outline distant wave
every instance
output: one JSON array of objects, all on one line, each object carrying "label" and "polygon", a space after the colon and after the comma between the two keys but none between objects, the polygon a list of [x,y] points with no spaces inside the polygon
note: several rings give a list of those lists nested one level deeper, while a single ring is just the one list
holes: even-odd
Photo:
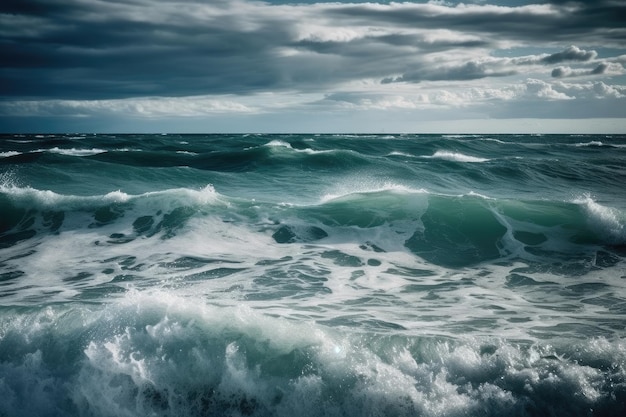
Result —
[{"label": "distant wave", "polygon": [[507,144],[509,143],[502,140],[493,138],[486,137],[488,138],[482,138],[478,140],[480,140],[488,142],[494,142],[500,144]]},{"label": "distant wave", "polygon": [[0,152],[0,158],[5,158],[14,156],[21,155],[21,152],[13,151],[9,151],[5,152]]},{"label": "distant wave", "polygon": [[182,204],[205,204],[215,201],[219,195],[211,185],[198,190],[183,188],[149,192],[138,195],[130,195],[119,190],[108,193],[104,195],[87,196],[64,195],[48,190],[39,190],[29,187],[20,187],[10,184],[1,184],[0,193],[18,206],[29,209],[44,209],[71,210],[97,207],[102,204],[125,203],[130,201],[156,197],[173,200],[177,200]]},{"label": "distant wave", "polygon": [[292,147],[290,143],[280,140],[272,140],[264,145],[264,146],[273,147],[283,147],[287,148],[292,149]]},{"label": "distant wave", "polygon": [[598,147],[617,148],[622,148],[626,147],[626,145],[620,144],[613,144],[600,141],[591,141],[589,142],[583,142],[577,143],[573,146],[578,147]]},{"label": "distant wave", "polygon": [[576,147],[587,147],[591,146],[594,147],[598,147],[605,146],[603,142],[599,141],[591,141],[589,142],[583,142],[575,144]]},{"label": "distant wave", "polygon": [[477,163],[486,162],[490,159],[484,158],[476,157],[454,152],[446,151],[437,151],[431,156],[425,156],[424,158],[440,159],[444,160],[458,162]]},{"label": "distant wave", "polygon": [[[400,184],[388,183],[368,187],[364,184],[361,191],[357,190],[325,194],[319,204],[291,205],[229,198],[219,193],[211,186],[200,189],[179,188],[133,195],[118,191],[96,196],[74,196],[26,187],[0,186],[0,197],[3,201],[0,215],[6,219],[4,231],[7,243],[27,229],[37,234],[37,225],[46,225],[50,212],[62,213],[61,222],[49,230],[55,232],[64,224],[73,227],[88,228],[120,221],[123,229],[137,228],[133,221],[144,222],[151,218],[148,229],[151,235],[175,226],[169,233],[196,217],[211,216],[237,222],[254,230],[272,230],[278,243],[318,240],[327,237],[340,236],[352,227],[361,228],[363,242],[384,238],[393,247],[400,247],[435,264],[454,267],[494,260],[502,257],[551,258],[560,253],[564,261],[578,259],[581,253],[596,251],[595,245],[626,245],[626,214],[617,209],[603,206],[589,197],[571,202],[500,200],[474,193],[457,196],[435,194],[422,189],[411,189]],[[266,225],[262,218],[272,218],[272,223]]]},{"label": "distant wave", "polygon": [[408,157],[412,158],[416,156],[413,155],[405,152],[396,151],[392,151],[386,156],[395,156]]},{"label": "distant wave", "polygon": [[285,148],[291,151],[296,152],[312,155],[328,154],[336,152],[340,152],[340,150],[315,150],[310,148],[298,149],[293,147],[290,143],[280,140],[273,140],[263,145],[271,148]]},{"label": "distant wave", "polygon": [[363,183],[346,185],[349,189],[346,188],[344,192],[336,192],[325,194],[321,199],[322,204],[340,200],[352,200],[356,198],[366,198],[370,197],[374,199],[378,196],[384,194],[421,194],[428,194],[428,191],[424,189],[415,189],[399,184],[387,182],[379,184],[364,182]]},{"label": "distant wave", "polygon": [[[79,156],[77,157],[90,156],[107,152],[106,150],[102,149],[95,148],[89,149],[76,149],[78,148],[64,149],[55,147],[47,150],[48,152],[55,153],[68,156]],[[43,151],[45,150],[40,150]]]}]

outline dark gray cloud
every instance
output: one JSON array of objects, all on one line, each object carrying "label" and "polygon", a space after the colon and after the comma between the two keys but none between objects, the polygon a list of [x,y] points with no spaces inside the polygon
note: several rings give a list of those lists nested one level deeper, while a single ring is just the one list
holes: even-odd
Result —
[{"label": "dark gray cloud", "polygon": [[[56,97],[73,98],[87,97],[98,98],[130,97],[140,95],[187,95],[205,92],[245,92],[271,87],[280,81],[280,72],[273,64],[272,49],[290,35],[281,29],[284,25],[275,23],[270,19],[260,20],[253,31],[245,30],[229,13],[203,18],[196,13],[203,11],[201,5],[189,2],[190,9],[177,12],[171,9],[158,10],[164,2],[111,3],[71,1],[46,3],[27,0],[18,3],[13,1],[0,6],[8,30],[0,39],[0,93],[4,96]],[[151,20],[152,14],[158,14],[158,19]]]},{"label": "dark gray cloud", "polygon": [[[626,28],[623,23],[626,12],[626,3],[612,0],[584,1],[516,2],[522,6],[513,8],[493,7],[445,7],[432,4],[415,4],[411,7],[391,7],[383,9],[372,3],[350,4],[336,8],[328,9],[327,13],[346,19],[362,22],[374,19],[405,27],[418,27],[431,29],[452,28],[469,33],[479,33],[498,36],[513,40],[536,41],[541,43],[579,41],[582,35],[588,41],[595,43],[604,40],[606,46],[622,46],[626,40]],[[501,2],[486,2],[492,4]]]},{"label": "dark gray cloud", "polygon": [[[366,79],[409,82],[432,81],[463,81],[517,74],[521,65],[553,65],[565,62],[589,62],[597,58],[593,46],[625,45],[626,33],[622,19],[626,6],[614,1],[576,2],[553,1],[534,5],[527,1],[497,2],[512,7],[498,7],[482,2],[454,7],[420,2],[397,4],[348,2],[344,4],[282,1],[274,2],[171,0],[129,0],[125,2],[88,0],[4,0],[0,5],[0,98],[4,100],[31,99],[108,99],[156,96],[175,97],[212,94],[245,94],[274,91],[322,91],[347,82],[356,82]],[[479,59],[501,45],[546,45],[553,49],[581,42],[588,46],[587,51],[573,46],[553,54],[539,54],[524,61]],[[605,74],[597,69],[596,75]]]},{"label": "dark gray cloud", "polygon": [[434,67],[424,66],[424,68],[406,73],[399,77],[385,78],[382,81],[383,84],[394,82],[409,82],[432,81],[463,81],[480,79],[490,77],[501,77],[515,74],[517,72],[513,69],[494,69],[487,63],[474,61],[470,61],[458,66],[444,67]]},{"label": "dark gray cloud", "polygon": [[[436,66],[423,64],[418,68],[414,68],[400,76],[382,78],[382,84],[396,82],[448,81],[460,81],[473,80],[491,77],[503,77],[517,74],[522,67],[553,64],[567,62],[587,62],[597,58],[597,52],[593,50],[584,50],[575,46],[570,46],[563,51],[551,54],[536,55],[511,58],[484,58],[480,60],[472,60],[461,64]],[[555,68],[552,72],[552,77],[561,77],[579,75],[603,75],[609,67],[605,62],[590,70],[574,70],[564,67]]]},{"label": "dark gray cloud", "polygon": [[551,74],[553,78],[562,78],[571,77],[588,76],[601,75],[607,73],[612,66],[608,63],[603,62],[591,69],[573,69],[569,67],[565,67],[561,66],[554,69]]}]

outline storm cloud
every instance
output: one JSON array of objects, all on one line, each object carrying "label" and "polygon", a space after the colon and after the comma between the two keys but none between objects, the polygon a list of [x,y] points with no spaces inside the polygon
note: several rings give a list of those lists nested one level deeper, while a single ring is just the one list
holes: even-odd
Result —
[{"label": "storm cloud", "polygon": [[[523,85],[528,77],[549,80],[576,77],[604,80],[608,85],[623,84],[624,65],[615,51],[624,54],[626,31],[621,16],[626,15],[626,5],[616,1],[579,2],[575,1],[525,2],[518,1],[367,3],[357,1],[329,3],[279,1],[215,0],[208,2],[197,0],[130,0],[123,2],[97,0],[4,0],[0,6],[0,115],[68,115],[75,111],[77,115],[117,114],[115,109],[146,109],[146,114],[176,113],[175,108],[183,115],[217,114],[224,110],[242,114],[271,112],[279,108],[311,109],[310,103],[331,103],[320,98],[338,94],[371,95],[375,97],[396,97],[392,103],[419,103],[419,97],[429,96],[434,83],[453,83],[445,88],[462,97],[460,89],[493,90],[492,85],[466,85],[474,81],[507,82],[510,86]],[[266,95],[272,95],[290,106],[272,104]]]}]

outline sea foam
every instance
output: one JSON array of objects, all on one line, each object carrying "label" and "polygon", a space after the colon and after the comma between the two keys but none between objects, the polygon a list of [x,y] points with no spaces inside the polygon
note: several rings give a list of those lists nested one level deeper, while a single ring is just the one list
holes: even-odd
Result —
[{"label": "sea foam", "polygon": [[626,352],[622,343],[599,338],[584,344],[556,346],[508,342],[497,339],[461,338],[455,341],[430,337],[418,337],[363,335],[306,322],[273,318],[246,307],[224,307],[208,305],[196,298],[179,298],[160,291],[130,292],[122,299],[98,309],[81,307],[35,310],[17,320],[8,321],[12,313],[6,311],[1,323],[3,337],[0,344],[5,359],[0,365],[0,372],[7,377],[0,380],[1,412],[6,415],[116,415],[193,416],[198,415],[305,416],[335,415],[354,416],[392,415],[396,416],[489,415],[525,416],[548,412],[555,416],[598,414],[617,415],[624,410]]}]

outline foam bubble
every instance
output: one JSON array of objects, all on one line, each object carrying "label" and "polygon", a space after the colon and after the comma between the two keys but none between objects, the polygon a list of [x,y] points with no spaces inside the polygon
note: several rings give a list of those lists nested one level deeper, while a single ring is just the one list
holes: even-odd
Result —
[{"label": "foam bubble", "polygon": [[17,180],[14,171],[10,170],[6,170],[8,171],[0,172],[0,192],[9,192],[12,188],[16,187]]}]

